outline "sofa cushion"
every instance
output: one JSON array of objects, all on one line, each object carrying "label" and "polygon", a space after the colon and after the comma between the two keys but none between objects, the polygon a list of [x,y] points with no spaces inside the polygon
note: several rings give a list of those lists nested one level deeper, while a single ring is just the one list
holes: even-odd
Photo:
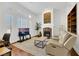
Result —
[{"label": "sofa cushion", "polygon": [[65,43],[72,35],[68,33],[64,36],[64,40],[63,43]]},{"label": "sofa cushion", "polygon": [[63,44],[63,42],[64,44],[66,40],[71,37],[71,34],[67,33],[64,35],[63,34],[64,38],[63,36],[59,41],[59,43]]},{"label": "sofa cushion", "polygon": [[64,44],[65,48],[67,48],[69,50],[72,48],[75,43],[76,39],[76,37],[75,36],[71,36]]},{"label": "sofa cushion", "polygon": [[47,42],[47,45],[51,44],[52,45],[56,45],[62,47],[62,44],[59,43],[59,41],[51,39]]}]

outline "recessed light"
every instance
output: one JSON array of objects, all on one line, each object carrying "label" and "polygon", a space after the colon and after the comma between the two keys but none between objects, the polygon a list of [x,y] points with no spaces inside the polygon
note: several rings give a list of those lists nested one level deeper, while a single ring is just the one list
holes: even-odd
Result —
[{"label": "recessed light", "polygon": [[29,15],[29,18],[31,18],[31,15]]}]

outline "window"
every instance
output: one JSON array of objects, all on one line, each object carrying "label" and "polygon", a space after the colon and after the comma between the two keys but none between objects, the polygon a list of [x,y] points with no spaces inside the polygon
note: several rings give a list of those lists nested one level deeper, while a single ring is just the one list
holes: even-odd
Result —
[{"label": "window", "polygon": [[17,27],[20,28],[28,28],[28,23],[29,23],[27,19],[25,17],[21,16],[19,18],[18,16],[17,23]]},{"label": "window", "polygon": [[6,15],[5,18],[5,22],[8,29],[11,29],[12,28],[12,24],[13,16],[11,15]]}]

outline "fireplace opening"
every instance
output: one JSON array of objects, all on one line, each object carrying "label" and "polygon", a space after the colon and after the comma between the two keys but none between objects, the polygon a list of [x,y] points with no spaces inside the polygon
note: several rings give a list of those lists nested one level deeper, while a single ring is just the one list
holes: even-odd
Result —
[{"label": "fireplace opening", "polygon": [[43,35],[49,38],[52,36],[52,29],[47,27],[45,28],[43,28]]}]

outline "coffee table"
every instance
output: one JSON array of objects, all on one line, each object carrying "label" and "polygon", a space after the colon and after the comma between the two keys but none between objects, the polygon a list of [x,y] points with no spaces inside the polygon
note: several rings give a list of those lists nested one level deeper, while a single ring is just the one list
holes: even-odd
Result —
[{"label": "coffee table", "polygon": [[40,48],[44,48],[47,42],[47,37],[41,37],[35,40],[34,41],[34,45]]}]

